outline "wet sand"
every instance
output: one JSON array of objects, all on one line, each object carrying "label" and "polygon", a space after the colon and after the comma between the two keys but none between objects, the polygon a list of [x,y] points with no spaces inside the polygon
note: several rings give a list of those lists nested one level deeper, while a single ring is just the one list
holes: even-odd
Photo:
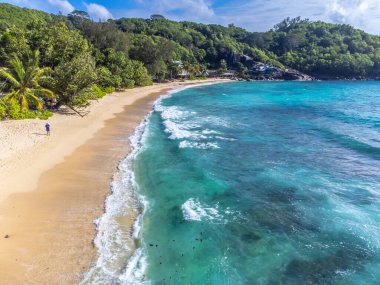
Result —
[{"label": "wet sand", "polygon": [[[71,115],[51,119],[53,132],[52,136],[24,149],[19,150],[0,161],[0,284],[77,284],[96,258],[97,252],[92,242],[95,235],[95,224],[92,222],[104,212],[104,201],[110,190],[110,183],[120,160],[129,153],[129,137],[137,126],[151,109],[155,99],[170,90],[186,85],[200,82],[181,83],[177,82],[136,89],[122,94],[110,95],[92,109],[90,114],[83,118]],[[136,212],[136,209],[131,209],[131,225]]]}]

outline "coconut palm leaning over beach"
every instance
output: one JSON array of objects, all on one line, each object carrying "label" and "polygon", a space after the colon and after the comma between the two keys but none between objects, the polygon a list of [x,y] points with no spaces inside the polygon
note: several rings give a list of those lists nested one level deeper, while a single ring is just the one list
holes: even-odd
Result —
[{"label": "coconut palm leaning over beach", "polygon": [[9,68],[0,68],[0,77],[3,77],[9,83],[9,93],[4,97],[4,101],[12,100],[16,100],[24,111],[28,111],[31,104],[40,111],[44,106],[42,97],[50,99],[54,98],[55,94],[50,90],[40,86],[40,81],[46,77],[50,73],[51,69],[49,68],[39,68],[39,51],[37,50],[33,51],[24,65],[18,56],[15,53],[9,61]]}]

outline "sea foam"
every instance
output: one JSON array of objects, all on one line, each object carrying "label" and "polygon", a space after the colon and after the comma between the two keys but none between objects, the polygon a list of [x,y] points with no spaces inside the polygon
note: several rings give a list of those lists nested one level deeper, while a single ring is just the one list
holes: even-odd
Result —
[{"label": "sea foam", "polygon": [[[145,262],[140,249],[135,250],[134,254],[128,259],[133,248],[133,239],[139,238],[142,221],[142,214],[139,215],[133,226],[133,232],[123,226],[118,220],[126,215],[132,209],[147,208],[147,203],[144,197],[136,195],[135,191],[137,186],[132,168],[133,161],[138,154],[142,149],[144,141],[146,137],[146,127],[151,114],[150,113],[136,129],[134,134],[129,138],[131,145],[131,153],[119,163],[118,171],[111,185],[112,193],[107,198],[105,202],[105,213],[95,221],[97,228],[97,235],[94,242],[98,250],[98,259],[91,269],[85,274],[84,278],[80,284],[139,284],[143,284],[140,277],[143,276],[142,270],[146,267]],[[129,260],[127,266],[124,265],[126,260]]]},{"label": "sea foam", "polygon": [[213,123],[218,126],[224,126],[228,125],[222,120],[214,117],[199,118],[196,112],[184,110],[177,106],[166,106],[162,104],[162,100],[158,100],[155,106],[154,110],[160,114],[163,124],[165,128],[165,132],[169,134],[168,138],[172,140],[177,140],[179,148],[210,149],[216,149],[220,148],[217,141],[234,141],[235,139],[223,137],[221,132],[208,128],[203,128],[203,125]]},{"label": "sea foam", "polygon": [[[85,275],[80,283],[82,285],[93,284],[120,284],[124,285],[141,284],[150,284],[145,278],[145,272],[148,264],[142,248],[135,249],[131,257],[130,254],[134,247],[129,245],[133,244],[133,240],[137,240],[141,238],[141,231],[144,213],[148,207],[148,204],[144,197],[136,193],[138,186],[135,180],[132,164],[135,158],[143,149],[145,140],[147,136],[147,127],[149,119],[153,111],[160,112],[166,124],[166,132],[171,134],[171,139],[178,139],[189,138],[194,140],[207,139],[206,134],[200,131],[194,132],[194,129],[201,127],[195,123],[181,124],[181,119],[187,116],[193,118],[196,114],[193,112],[188,112],[175,108],[167,108],[161,104],[162,100],[169,98],[173,94],[194,86],[187,86],[172,91],[156,100],[153,109],[136,129],[134,134],[129,138],[131,145],[131,153],[119,163],[118,171],[111,185],[112,193],[107,198],[105,202],[105,213],[99,218],[94,221],[97,228],[97,233],[94,243],[98,250],[98,258],[95,263]],[[131,231],[118,222],[118,218],[125,216],[131,208],[135,209],[139,208],[143,209],[133,225],[133,230]],[[215,209],[207,208],[202,212],[201,208],[197,208],[195,203],[195,212],[202,218],[213,219],[219,217]],[[212,143],[208,145],[216,147]]]},{"label": "sea foam", "polygon": [[[97,234],[94,240],[94,243],[98,250],[98,258],[95,263],[85,275],[80,283],[81,285],[94,284],[121,284],[125,285],[134,284],[145,284],[144,278],[144,274],[147,263],[146,259],[141,248],[137,248],[133,253],[132,257],[129,256],[132,249],[129,245],[133,243],[133,239],[139,239],[142,226],[144,212],[148,208],[148,204],[144,197],[136,193],[138,186],[135,180],[132,164],[137,155],[143,150],[144,142],[147,136],[147,127],[152,111],[147,115],[139,126],[135,129],[135,133],[129,138],[131,146],[131,153],[119,163],[118,172],[115,176],[114,180],[111,184],[112,193],[107,198],[105,202],[105,213],[99,218],[94,221],[97,229]],[[139,215],[134,224],[132,233],[121,225],[117,219],[123,216],[133,207],[135,208],[142,208],[143,212]],[[184,87],[172,91],[156,100],[153,109],[155,111],[163,111],[161,101],[166,98],[189,87]],[[166,116],[175,118],[183,115],[177,110],[170,110],[166,112]],[[126,267],[125,260],[128,260]]]},{"label": "sea foam", "polygon": [[217,143],[209,142],[204,143],[202,142],[193,142],[184,140],[179,143],[179,148],[188,148],[205,149],[216,149],[220,148]]},{"label": "sea foam", "polygon": [[186,220],[201,221],[221,220],[224,217],[218,213],[218,205],[215,207],[208,207],[204,205],[203,205],[197,200],[192,198],[188,200],[181,206],[181,207],[183,215]]}]

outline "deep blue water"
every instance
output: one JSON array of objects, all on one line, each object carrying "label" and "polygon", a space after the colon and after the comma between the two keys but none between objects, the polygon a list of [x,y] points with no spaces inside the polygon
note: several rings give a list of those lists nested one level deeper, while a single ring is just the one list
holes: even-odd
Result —
[{"label": "deep blue water", "polygon": [[174,94],[160,102],[149,119],[144,146],[133,164],[140,195],[147,201],[141,232],[141,263],[146,264],[139,282],[154,284],[380,284],[380,82],[252,82],[248,83],[228,83],[190,88]]}]

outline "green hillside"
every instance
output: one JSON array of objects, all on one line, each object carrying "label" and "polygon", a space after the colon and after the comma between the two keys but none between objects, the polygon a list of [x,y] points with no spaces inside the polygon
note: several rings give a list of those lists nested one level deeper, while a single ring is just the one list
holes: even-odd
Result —
[{"label": "green hillside", "polygon": [[30,9],[17,7],[10,4],[4,3],[0,3],[0,27],[4,28],[9,26],[14,25],[21,27],[25,27],[28,23],[36,19],[43,19],[48,21],[52,19],[54,16],[50,14],[41,11]]},{"label": "green hillside", "polygon": [[298,18],[293,20],[287,19],[275,26],[273,30],[263,33],[252,33],[232,25],[225,27],[218,25],[208,25],[185,22],[175,22],[164,19],[153,20],[133,19],[122,19],[114,21],[120,29],[128,33],[163,37],[179,44],[189,52],[189,57],[215,68],[221,59],[225,59],[229,65],[239,62],[246,63],[242,55],[247,55],[255,60],[269,63],[279,66],[285,65],[316,76],[325,77],[380,77],[380,38],[346,25],[329,24],[321,22],[312,22]]},{"label": "green hillside", "polygon": [[[226,61],[228,68],[233,68],[245,71],[251,67],[251,63],[247,59],[271,64],[280,67],[287,66],[318,77],[380,77],[380,38],[351,27],[347,25],[339,25],[298,19],[287,19],[277,25],[270,31],[264,33],[250,32],[233,25],[226,27],[219,25],[210,25],[188,22],[176,22],[168,20],[158,14],[149,19],[124,18],[103,23],[92,22],[86,17],[86,13],[75,13],[67,18],[67,24],[76,28],[92,43],[100,50],[111,48],[123,52],[130,58],[143,62],[154,78],[165,77],[169,74],[174,74],[169,64],[174,60],[180,60],[186,65],[197,65],[213,69],[221,68],[221,61]],[[40,11],[21,8],[7,4],[0,4],[0,23],[24,27],[33,20],[40,19],[50,22],[56,17]]]},{"label": "green hillside", "polygon": [[321,77],[376,77],[380,76],[380,37],[371,35],[347,25],[341,25],[329,24],[321,22],[312,22],[298,18],[292,20],[288,19],[275,26],[275,30],[261,34],[255,34],[249,43],[263,49],[268,49],[278,55],[281,61],[286,65],[310,74]]},{"label": "green hillside", "polygon": [[[41,86],[53,92],[57,98],[45,98],[45,105],[56,107],[63,104],[72,107],[86,105],[89,100],[101,97],[106,93],[119,88],[132,88],[136,86],[143,86],[184,75],[191,78],[205,76],[207,70],[214,70],[214,73],[224,74],[229,69],[233,69],[237,76],[247,79],[252,78],[301,78],[296,76],[283,76],[294,72],[292,68],[319,78],[333,79],[338,78],[380,78],[380,38],[346,25],[338,25],[297,19],[287,19],[277,25],[271,30],[265,33],[249,32],[232,24],[227,27],[219,25],[208,25],[190,22],[175,22],[156,14],[149,19],[125,18],[103,22],[93,22],[85,11],[74,11],[66,17],[48,14],[40,11],[21,8],[7,4],[0,4],[0,66],[11,67],[10,63],[18,60],[25,65],[29,64],[34,51],[39,50],[38,60],[33,62],[41,68],[48,68],[50,74],[41,78]],[[3,95],[13,90],[15,81],[9,80],[10,70],[3,70],[1,89]],[[27,106],[27,98],[18,98],[19,102]],[[0,115],[10,111],[4,111],[4,104],[0,104]],[[43,102],[33,104],[33,99],[30,103],[31,108],[40,106]],[[37,97],[43,96],[36,93]]]}]

